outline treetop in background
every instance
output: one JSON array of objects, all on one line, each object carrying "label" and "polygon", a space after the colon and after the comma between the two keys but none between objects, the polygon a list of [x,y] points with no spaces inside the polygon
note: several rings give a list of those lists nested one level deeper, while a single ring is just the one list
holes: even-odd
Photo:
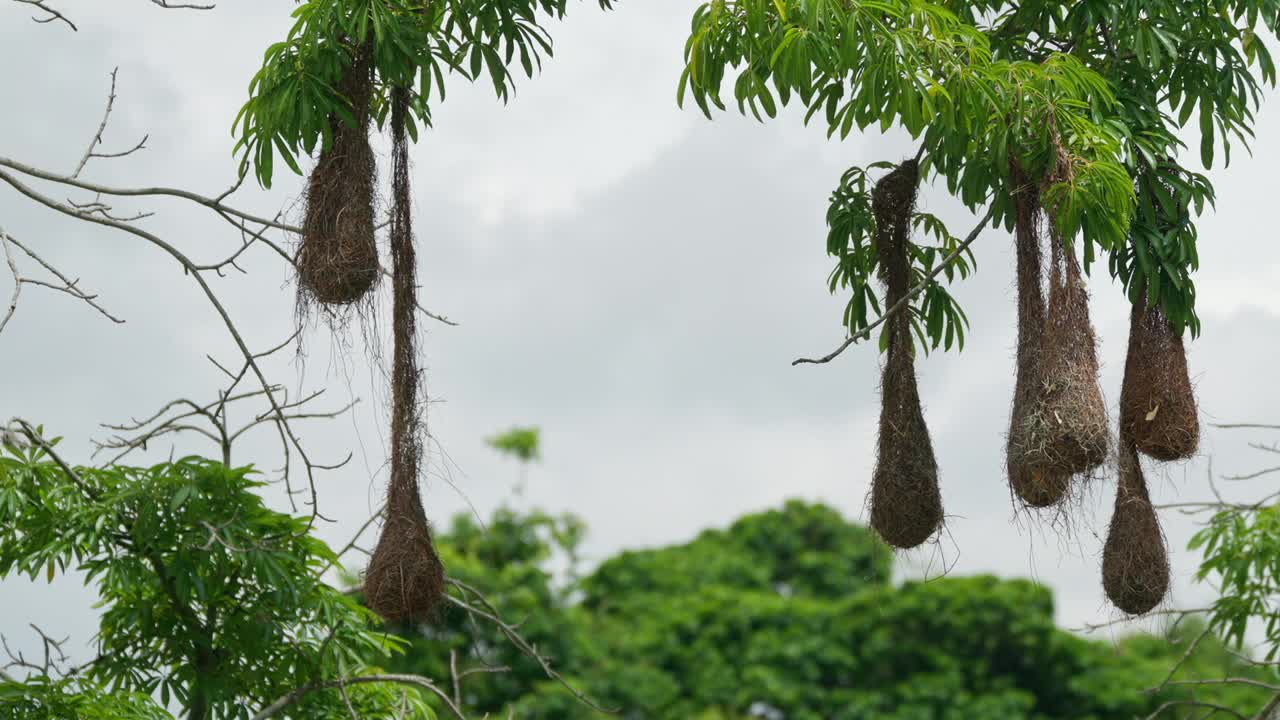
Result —
[{"label": "treetop in background", "polygon": [[[488,588],[494,601],[511,615],[528,617],[527,636],[557,659],[557,667],[605,705],[623,708],[627,716],[649,720],[738,720],[775,711],[786,718],[905,720],[924,717],[1128,720],[1146,716],[1163,703],[1193,696],[1189,688],[1169,686],[1147,695],[1134,689],[1156,686],[1164,677],[1269,677],[1210,638],[1201,639],[1174,676],[1169,669],[1204,627],[1188,621],[1165,638],[1143,635],[1097,643],[1055,627],[1052,591],[1034,582],[981,576],[890,583],[891,554],[872,534],[825,505],[793,501],[779,508],[743,516],[725,528],[705,531],[687,543],[615,554],[579,580],[558,581],[563,552],[574,554],[582,522],[501,508],[480,532],[476,520],[461,514],[437,540],[449,567],[471,584]],[[430,629],[400,628],[412,647],[394,661],[400,669],[432,675],[445,674],[450,654],[511,667],[513,672],[476,678],[471,697],[475,713],[552,720],[599,717],[545,680],[536,666],[507,648],[487,629],[479,630],[452,609]],[[1196,688],[1194,697],[1240,709],[1260,706],[1270,694],[1262,688],[1242,685]],[[563,525],[577,530],[569,541],[555,529]]]}]

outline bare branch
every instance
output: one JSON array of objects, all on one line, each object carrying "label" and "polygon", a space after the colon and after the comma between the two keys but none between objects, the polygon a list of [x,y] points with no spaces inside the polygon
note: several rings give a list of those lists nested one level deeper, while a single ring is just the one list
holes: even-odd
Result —
[{"label": "bare branch", "polygon": [[[1156,610],[1146,614],[1140,619],[1162,616],[1176,616],[1175,623],[1180,622],[1188,616],[1196,614],[1203,614],[1212,612],[1214,608],[1206,607],[1205,608]],[[1100,623],[1086,623],[1080,627],[1069,629],[1074,632],[1088,633],[1107,628],[1115,625],[1133,622],[1139,618],[1122,617]]]},{"label": "bare branch", "polygon": [[[429,318],[450,326],[459,326],[459,323],[452,321],[446,317],[432,312],[428,310],[415,300],[415,304],[421,313]],[[383,266],[380,271],[388,278],[392,278],[390,271]]]},{"label": "bare branch", "polygon": [[97,131],[91,140],[81,159],[70,177],[77,178],[94,154],[95,149],[101,144],[117,96],[116,91],[118,66],[110,72],[111,83],[105,110]]},{"label": "bare branch", "polygon": [[[1229,678],[1167,681],[1163,685],[1172,686],[1204,686],[1227,685],[1244,685],[1261,688],[1274,692],[1280,693],[1280,686],[1251,678],[1235,677],[1227,677]],[[1160,687],[1148,689],[1147,692],[1157,692]]]},{"label": "bare branch", "polygon": [[524,654],[538,662],[545,674],[566,689],[581,702],[596,711],[614,715],[618,710],[604,708],[568,681],[551,666],[550,660],[543,655],[517,631],[515,627],[503,620],[495,607],[475,588],[460,580],[449,578],[447,582],[468,597],[474,596],[479,606],[473,605],[468,601],[446,593],[445,597],[447,601],[473,615],[484,619],[494,624],[511,643]]},{"label": "bare branch", "polygon": [[[125,320],[117,317],[96,302],[98,295],[86,293],[79,286],[79,280],[71,280],[49,262],[45,260],[29,247],[10,235],[5,235],[3,241],[19,248],[29,257],[60,280],[62,285],[56,285],[47,282],[25,277],[20,278],[20,283],[36,285],[44,287],[67,294],[86,303],[109,320],[117,324],[124,324]],[[14,271],[16,276],[16,268],[11,259],[10,266]],[[1,331],[4,323],[0,323]],[[14,300],[18,299],[15,292]],[[5,234],[0,229],[0,235]]]},{"label": "bare branch", "polygon": [[3,248],[6,260],[12,275],[14,283],[12,294],[8,307],[4,315],[0,320],[0,332],[1,334],[16,311],[18,302],[20,298],[23,280],[12,253],[9,237],[4,230],[0,227],[0,244]]},{"label": "bare branch", "polygon": [[[33,21],[40,24],[46,24],[57,21],[64,23],[74,31],[78,31],[78,27],[62,13],[52,8],[47,4],[50,0],[12,0],[18,3],[32,6],[46,13],[45,17],[32,17]],[[213,10],[216,6],[212,4],[207,5],[170,2],[170,0],[149,0],[154,6],[167,9]]]},{"label": "bare branch", "polygon": [[[257,357],[249,348],[228,312],[195,263],[177,248],[155,234],[130,224],[94,215],[48,197],[28,186],[12,174],[0,170],[0,179],[7,183],[23,195],[49,208],[69,216],[126,232],[154,244],[175,259],[196,282],[218,314],[245,360],[247,368],[255,375],[264,391],[272,387],[257,362]],[[287,439],[286,446],[292,445],[303,459],[306,467],[313,519],[318,515],[317,492],[313,470],[316,466],[310,461],[306,452],[271,392],[267,392],[266,397],[271,404],[277,420],[276,424],[282,437]],[[293,492],[286,475],[286,487],[292,501]],[[7,162],[0,158],[0,166]]]},{"label": "bare branch", "polygon": [[295,234],[300,234],[300,228],[260,217],[224,204],[221,199],[209,197],[185,190],[164,187],[128,188],[117,188],[89,182],[72,177],[46,171],[0,155],[0,166],[39,179],[100,194],[121,197],[171,197],[188,200],[215,210],[222,210],[238,218]]},{"label": "bare branch", "polygon": [[892,305],[874,322],[864,329],[846,339],[843,344],[827,355],[817,359],[800,358],[792,362],[793,367],[804,364],[824,364],[829,363],[854,344],[869,337],[874,330],[896,314],[907,310],[912,302],[919,294],[932,285],[937,277],[968,250],[969,246],[974,242],[994,215],[996,205],[992,204],[983,217],[954,251],[947,256],[919,283],[910,289],[906,295]]},{"label": "bare branch", "polygon": [[151,2],[159,7],[167,9],[181,9],[210,10],[215,9],[216,5],[212,4],[204,5],[199,4],[177,3],[170,2],[167,0],[151,0]]},{"label": "bare branch", "polygon": [[396,674],[379,674],[326,681],[298,688],[283,696],[253,716],[252,720],[264,720],[275,716],[306,695],[318,691],[360,684],[381,683],[409,685],[422,688],[437,696],[459,720],[466,720],[466,716],[447,693],[429,679],[418,675]]},{"label": "bare branch", "polygon": [[46,24],[56,21],[60,21],[64,23],[74,31],[78,31],[78,27],[70,20],[60,12],[46,5],[47,0],[13,0],[16,2],[32,6],[43,11],[49,15],[42,18],[38,17],[32,17],[33,21],[40,24]]},{"label": "bare branch", "polygon": [[1186,663],[1202,641],[1211,633],[1212,625],[1206,625],[1204,629],[1189,643],[1187,649],[1178,661],[1174,664],[1160,685],[1148,692],[1158,691],[1170,684],[1174,676],[1181,667]]},{"label": "bare branch", "polygon": [[1249,720],[1246,716],[1232,708],[1219,704],[1189,699],[1181,699],[1167,701],[1157,708],[1154,712],[1147,716],[1146,720],[1154,720],[1164,712],[1173,708],[1183,706],[1203,708],[1207,708],[1217,712],[1227,713],[1241,720]]}]

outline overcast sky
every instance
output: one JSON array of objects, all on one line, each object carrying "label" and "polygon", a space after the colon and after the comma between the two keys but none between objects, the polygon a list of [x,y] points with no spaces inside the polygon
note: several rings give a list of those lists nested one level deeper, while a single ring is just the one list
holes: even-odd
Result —
[{"label": "overcast sky", "polygon": [[[504,107],[484,88],[454,83],[432,129],[413,151],[422,302],[462,326],[427,325],[424,346],[431,396],[430,427],[439,445],[423,497],[437,523],[473,505],[482,517],[509,496],[518,469],[485,447],[484,438],[516,423],[542,426],[545,460],[531,471],[524,504],[577,513],[590,524],[587,558],[679,541],[794,497],[824,501],[861,520],[874,454],[879,359],[874,347],[857,347],[829,366],[791,368],[792,358],[825,353],[841,341],[841,299],[827,293],[824,214],[828,195],[847,166],[909,155],[907,138],[869,134],[829,142],[822,127],[804,127],[796,110],[767,125],[726,113],[712,123],[674,101],[692,3],[625,1],[611,14],[586,3],[571,6],[569,20],[552,25],[556,57]],[[111,185],[169,185],[216,195],[235,179],[230,127],[265,48],[285,33],[293,3],[226,0],[212,13],[161,11],[145,1],[59,3],[81,30],[30,23],[28,7],[0,1],[0,155],[64,173],[74,167],[99,121],[112,67],[119,67],[119,100],[105,139],[107,150],[125,149],[150,134],[143,154],[90,164],[85,178]],[[65,296],[30,286],[0,343],[0,419],[21,415],[65,437],[64,452],[87,463],[99,423],[148,414],[176,395],[212,399],[220,379],[205,354],[233,364],[238,356],[220,319],[170,257],[134,237],[67,220],[0,186],[0,226],[92,289],[127,324],[116,326]],[[1096,485],[1069,536],[1014,516],[1001,456],[1013,379],[1013,289],[1009,235],[989,231],[976,243],[979,273],[955,290],[973,322],[967,349],[918,362],[950,523],[942,546],[903,555],[901,576],[936,573],[944,560],[953,573],[1033,577],[1055,589],[1059,622],[1068,627],[1118,618],[1103,598],[1098,564],[1115,483]],[[1280,154],[1278,108],[1270,103],[1260,112],[1253,159],[1238,151],[1232,168],[1213,172],[1220,198],[1216,212],[1201,219],[1199,303],[1205,334],[1191,346],[1191,366],[1206,421],[1280,422],[1274,364],[1279,349],[1280,265],[1274,260],[1273,167]],[[284,358],[269,369],[290,388],[327,389],[326,408],[363,399],[351,417],[305,428],[306,443],[321,462],[355,452],[352,465],[320,478],[321,511],[338,521],[321,528],[325,539],[341,545],[378,504],[383,482],[385,407],[380,377],[358,356],[344,359],[323,327],[306,335],[307,362]],[[259,248],[243,261],[250,274],[214,282],[251,346],[259,350],[288,337],[294,320],[292,288],[280,259]],[[94,631],[93,597],[74,577],[36,584],[12,578],[0,583],[0,632],[30,649],[29,620],[86,642]],[[1274,440],[1263,434],[1205,429],[1204,459],[1147,471],[1157,502],[1205,499],[1208,457],[1219,475],[1257,470],[1268,461],[1247,443]],[[212,213],[185,202],[118,202],[117,210],[155,210],[144,224],[202,262],[226,255],[240,239]],[[1100,268],[1092,285],[1105,393],[1115,409],[1129,318],[1122,295]],[[1211,591],[1191,582],[1197,559],[1182,549],[1195,528],[1187,518],[1167,514],[1178,607],[1202,605]],[[273,191],[242,190],[238,206],[268,215],[294,204],[301,182],[282,171]],[[939,188],[928,188],[920,202],[963,235],[974,219]],[[237,461],[275,468],[279,451],[265,430],[238,451]],[[1266,489],[1236,485],[1227,491],[1256,498]],[[13,287],[4,272],[0,297]],[[192,442],[179,450],[212,451]]]}]

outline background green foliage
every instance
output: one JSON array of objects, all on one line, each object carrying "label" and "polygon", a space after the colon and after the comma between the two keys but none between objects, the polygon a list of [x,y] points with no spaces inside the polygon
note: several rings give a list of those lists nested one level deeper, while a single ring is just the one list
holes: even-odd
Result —
[{"label": "background green foliage", "polygon": [[[689,96],[707,114],[725,107],[721,89],[728,83],[739,110],[763,118],[796,98],[807,108],[806,119],[823,118],[831,135],[847,136],[852,130],[901,128],[921,142],[925,172],[972,209],[993,203],[997,223],[1012,226],[1009,161],[1015,158],[1033,180],[1045,184],[1045,198],[1065,242],[1082,241],[1086,265],[1102,252],[1135,303],[1145,288],[1177,327],[1199,332],[1191,274],[1198,266],[1194,218],[1215,200],[1209,179],[1182,164],[1179,130],[1192,123],[1199,132],[1199,163],[1208,169],[1218,157],[1228,164],[1233,145],[1248,144],[1262,85],[1275,83],[1275,68],[1261,32],[1274,33],[1280,18],[1280,0],[1116,2],[1112,0],[850,0],[711,0],[695,10],[679,90],[681,100]],[[864,250],[874,236],[874,220],[850,194],[866,193],[847,176],[832,198],[828,251],[838,261],[831,286],[853,294],[843,320],[852,334],[866,327],[867,292],[877,258]],[[948,296],[930,288],[914,311],[933,347],[960,333],[965,321]]]},{"label": "background green foliage", "polygon": [[[1163,681],[1201,627],[1185,622],[1169,637],[1138,635],[1114,643],[1089,641],[1055,627],[1050,591],[1031,582],[988,577],[944,578],[925,583],[890,584],[891,554],[868,532],[823,506],[792,501],[779,509],[744,517],[725,530],[708,530],[687,544],[616,555],[576,582],[551,569],[571,567],[583,526],[570,518],[500,510],[484,531],[468,516],[459,516],[438,542],[452,572],[485,589],[510,618],[528,618],[522,629],[569,677],[605,706],[620,708],[622,718],[743,720],[770,709],[796,719],[871,718],[1088,718],[1124,720],[1146,716],[1167,700],[1192,697],[1191,689],[1174,685],[1152,695],[1143,692]],[[514,672],[476,677],[466,697],[475,714],[554,719],[597,717],[520,655],[502,649],[500,638],[456,615],[447,615],[445,624],[402,629],[412,647],[395,662],[400,669],[438,675],[446,672],[450,650],[463,662],[511,666]],[[1268,675],[1206,638],[1174,678]],[[1231,686],[1200,689],[1194,696],[1251,712],[1270,696],[1264,689]],[[1181,711],[1165,717],[1193,717]]]},{"label": "background green foliage", "polygon": [[[1033,720],[1144,718],[1167,702],[1194,699],[1252,714],[1275,694],[1276,667],[1251,662],[1237,652],[1247,626],[1260,621],[1271,657],[1276,648],[1276,513],[1273,504],[1221,507],[1194,543],[1206,555],[1202,573],[1221,582],[1222,595],[1204,625],[1187,620],[1162,636],[1138,635],[1111,642],[1093,642],[1055,627],[1050,592],[1036,583],[983,576],[891,584],[892,555],[871,533],[826,506],[796,502],[705,532],[686,544],[617,554],[584,575],[579,556],[586,525],[573,516],[499,509],[487,523],[459,514],[437,540],[464,605],[473,586],[574,685],[602,704],[637,720],[741,720],[751,717],[891,719],[996,717]],[[571,720],[597,715],[547,674],[537,659],[509,642],[500,627],[450,604],[429,624],[383,629],[353,595],[319,579],[336,558],[329,548],[309,535],[309,521],[265,508],[253,472],[191,457],[146,468],[65,468],[44,450],[9,447],[0,459],[0,578],[18,574],[37,581],[76,568],[97,588],[102,613],[95,657],[70,669],[18,678],[0,675],[0,718],[164,718],[175,707],[187,718],[243,718],[298,687],[375,673],[383,665],[442,681],[466,669],[460,700],[470,714]],[[360,718],[395,718],[407,698],[412,717],[442,716],[437,698],[394,684],[348,686],[348,699]],[[337,689],[308,693],[281,718],[346,718],[351,713]],[[1204,708],[1180,705],[1161,717],[1201,717]]]}]

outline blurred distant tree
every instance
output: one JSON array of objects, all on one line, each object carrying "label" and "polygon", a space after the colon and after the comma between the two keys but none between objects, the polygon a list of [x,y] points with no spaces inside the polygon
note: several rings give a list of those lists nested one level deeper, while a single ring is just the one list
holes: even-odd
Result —
[{"label": "blurred distant tree", "polygon": [[490,446],[500,452],[516,458],[522,463],[526,463],[540,459],[540,429],[536,427],[516,427],[493,437],[487,441]]},{"label": "blurred distant tree", "polygon": [[[867,531],[823,506],[791,501],[781,508],[742,518],[725,530],[708,530],[686,545],[620,553],[576,583],[558,583],[553,570],[581,540],[583,524],[573,518],[499,511],[484,531],[470,517],[458,517],[439,543],[454,573],[487,588],[496,605],[512,618],[529,618],[521,630],[571,679],[602,704],[636,720],[738,720],[761,717],[791,720],[976,718],[1129,720],[1146,716],[1166,703],[1194,698],[1245,710],[1266,702],[1266,690],[1249,686],[1199,688],[1170,683],[1152,693],[1203,627],[1183,623],[1168,637],[1137,635],[1114,644],[1094,642],[1054,627],[1051,592],[1029,581],[974,577],[890,585],[891,553]],[[445,656],[512,666],[516,671],[474,679],[465,699],[474,713],[552,720],[598,717],[521,656],[505,651],[489,627],[474,628],[459,614],[440,627],[406,630],[410,650],[392,663],[405,671],[440,674]],[[1201,638],[1175,679],[1221,673],[1260,679],[1266,674],[1210,637]],[[1171,717],[1202,717],[1204,708],[1180,708]]]}]

